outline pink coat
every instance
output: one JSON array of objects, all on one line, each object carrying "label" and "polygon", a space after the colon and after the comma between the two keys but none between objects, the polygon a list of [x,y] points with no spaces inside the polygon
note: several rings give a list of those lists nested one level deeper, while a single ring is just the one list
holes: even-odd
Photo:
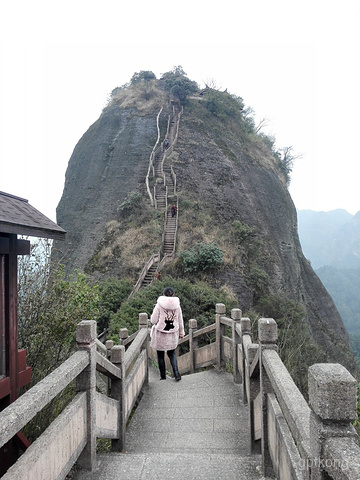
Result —
[{"label": "pink coat", "polygon": [[153,324],[151,335],[151,340],[150,344],[153,349],[163,351],[173,350],[178,346],[179,335],[184,336],[184,328],[182,312],[180,305],[180,301],[178,297],[174,297],[160,296],[157,301],[150,319]]}]

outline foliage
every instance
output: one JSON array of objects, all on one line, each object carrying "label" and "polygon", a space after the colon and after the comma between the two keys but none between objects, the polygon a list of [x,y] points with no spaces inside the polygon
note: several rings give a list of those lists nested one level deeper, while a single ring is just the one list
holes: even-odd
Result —
[{"label": "foliage", "polygon": [[108,327],[112,314],[116,313],[123,301],[127,299],[131,292],[132,288],[130,282],[122,279],[121,280],[114,278],[107,278],[107,279],[99,283],[100,305],[100,312],[98,322],[98,330],[99,332]]},{"label": "foliage", "polygon": [[171,95],[179,98],[180,102],[185,103],[188,96],[197,92],[199,88],[196,82],[189,80],[186,74],[181,66],[177,66],[170,71],[162,75],[161,80],[163,82],[165,90],[169,91]]},{"label": "foliage", "polygon": [[359,366],[360,368],[360,333],[349,333],[350,346],[355,357],[355,359]]},{"label": "foliage", "polygon": [[140,202],[142,198],[142,195],[138,192],[130,192],[127,196],[125,200],[120,205],[118,208],[118,212],[123,212],[127,214],[134,211],[138,208],[140,208]]},{"label": "foliage", "polygon": [[209,243],[202,242],[198,242],[196,245],[189,249],[182,251],[180,255],[180,259],[183,265],[184,271],[188,273],[203,271],[218,267],[223,264],[223,260],[224,254],[220,248],[213,242]]},{"label": "foliage", "polygon": [[354,425],[357,431],[358,435],[360,435],[360,383],[358,383],[357,388],[357,413],[358,417],[357,419],[354,423]]},{"label": "foliage", "polygon": [[[75,348],[76,325],[83,320],[97,320],[98,316],[100,299],[97,287],[89,285],[86,276],[77,272],[69,278],[65,278],[63,265],[50,265],[51,242],[41,240],[31,246],[31,256],[19,257],[19,267],[18,310],[19,326],[18,333],[19,347],[27,350],[27,363],[32,369],[32,386],[46,376],[68,358]],[[28,424],[25,434],[32,440],[37,437],[58,414],[71,398],[74,392],[74,385],[71,384]]]},{"label": "foliage", "polygon": [[65,278],[63,265],[50,266],[50,252],[51,246],[49,242],[40,241],[31,246],[31,256],[20,257],[19,264],[19,290],[18,297],[19,337],[19,346],[26,349],[28,362],[32,369],[32,383],[35,383],[47,375],[67,358],[75,346],[75,335],[76,325],[83,320],[97,320],[99,311],[99,294],[97,286],[90,286],[85,275],[76,271],[70,278]]},{"label": "foliage", "polygon": [[290,175],[292,171],[293,165],[295,160],[302,157],[302,154],[295,155],[293,151],[293,147],[289,146],[278,150],[275,155],[277,156],[278,160],[278,166],[280,170],[284,173],[286,180],[287,186],[289,185],[291,180]]},{"label": "foliage", "polygon": [[220,119],[224,120],[229,117],[234,118],[240,114],[244,107],[243,100],[239,97],[230,94],[226,92],[221,92],[217,90],[211,89],[207,89],[205,96],[205,105],[208,110],[214,115]]},{"label": "foliage", "polygon": [[254,297],[254,301],[260,298],[267,292],[270,281],[269,275],[262,269],[258,267],[254,266],[250,268],[250,270],[246,278],[248,284],[251,288],[253,292]]},{"label": "foliage", "polygon": [[180,300],[186,328],[187,322],[190,318],[196,318],[198,322],[198,329],[214,322],[215,308],[216,303],[224,303],[229,310],[238,306],[236,302],[227,295],[226,293],[210,287],[202,282],[193,283],[188,280],[182,279],[175,279],[171,277],[164,277],[161,281],[157,281],[151,285],[139,291],[121,305],[117,313],[112,316],[109,330],[112,338],[117,341],[119,328],[128,328],[130,334],[134,332],[138,329],[138,314],[145,311],[150,316],[157,299],[162,293],[164,288],[169,285],[173,287]]},{"label": "foliage", "polygon": [[254,309],[263,317],[268,318],[274,318],[278,326],[278,343],[279,354],[281,358],[298,387],[305,397],[307,394],[307,377],[308,367],[315,363],[327,362],[325,356],[321,351],[318,346],[314,344],[305,321],[305,317],[306,313],[304,307],[291,299],[277,294],[262,296],[257,302]]},{"label": "foliage", "polygon": [[245,224],[238,220],[233,221],[233,226],[235,230],[236,237],[239,243],[242,243],[256,236],[256,227],[251,227],[246,224]]},{"label": "foliage", "polygon": [[252,227],[237,220],[233,222],[234,247],[238,249],[242,259],[244,272],[247,285],[251,288],[254,302],[267,293],[268,291],[270,280],[269,276],[265,270],[261,266],[261,244],[256,227]]},{"label": "foliage", "polygon": [[141,82],[146,82],[150,80],[154,80],[156,79],[156,75],[151,71],[146,71],[142,70],[139,72],[134,73],[130,81],[131,86],[132,85],[137,84]]}]

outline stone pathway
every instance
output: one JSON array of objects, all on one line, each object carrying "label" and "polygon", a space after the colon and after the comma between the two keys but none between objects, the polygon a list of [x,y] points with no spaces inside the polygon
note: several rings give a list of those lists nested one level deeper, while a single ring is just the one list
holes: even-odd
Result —
[{"label": "stone pathway", "polygon": [[260,456],[250,456],[248,408],[242,404],[241,387],[234,384],[230,374],[214,370],[183,376],[180,382],[168,377],[166,381],[160,381],[158,372],[151,367],[149,383],[128,427],[126,437],[126,453],[118,454],[114,453],[98,455],[98,469],[92,474],[77,475],[76,480],[151,480],[155,479],[178,480],[188,479],[201,480],[249,480],[262,478],[260,469],[261,461]]}]

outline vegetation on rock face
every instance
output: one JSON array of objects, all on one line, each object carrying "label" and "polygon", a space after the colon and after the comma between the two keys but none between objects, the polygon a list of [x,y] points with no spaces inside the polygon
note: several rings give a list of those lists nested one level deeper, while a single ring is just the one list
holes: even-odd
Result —
[{"label": "vegetation on rock face", "polygon": [[146,197],[138,192],[131,192],[120,205],[117,210],[117,217],[106,225],[106,230],[102,238],[85,268],[85,272],[90,275],[99,272],[111,277],[119,277],[135,283],[135,278],[139,273],[148,259],[154,253],[154,246],[158,245],[159,250],[162,232],[163,222],[163,215],[157,211],[146,201]]},{"label": "vegetation on rock face", "polygon": [[115,314],[111,316],[109,329],[111,337],[116,341],[118,341],[119,328],[127,328],[130,334],[134,332],[138,329],[138,314],[145,311],[150,317],[157,299],[162,294],[163,290],[166,286],[172,286],[180,300],[186,328],[189,319],[194,318],[198,321],[198,329],[214,322],[215,316],[215,307],[216,303],[224,303],[227,307],[228,311],[238,306],[237,302],[224,290],[219,290],[214,288],[203,282],[198,281],[194,283],[187,279],[174,278],[169,276],[164,275],[161,281],[156,281],[148,287],[140,290],[129,299],[122,304]]},{"label": "vegetation on rock face", "polygon": [[306,314],[304,307],[290,299],[280,295],[271,294],[260,297],[254,306],[254,308],[260,316],[267,318],[275,318],[278,326],[278,352],[289,372],[297,385],[304,395],[307,396],[307,377],[308,367],[315,363],[319,363],[326,362],[326,355],[314,342],[311,336],[307,325],[304,321]]},{"label": "vegetation on rock face", "polygon": [[221,249],[214,243],[199,242],[190,249],[184,250],[180,253],[179,257],[181,261],[185,272],[190,273],[200,271],[204,271],[215,268],[223,264],[223,259],[224,255]]},{"label": "vegetation on rock face", "polygon": [[175,67],[169,72],[163,74],[160,80],[164,85],[165,90],[169,92],[173,96],[178,98],[182,104],[186,103],[187,97],[197,92],[199,88],[196,82],[189,80],[186,74],[181,66]]}]

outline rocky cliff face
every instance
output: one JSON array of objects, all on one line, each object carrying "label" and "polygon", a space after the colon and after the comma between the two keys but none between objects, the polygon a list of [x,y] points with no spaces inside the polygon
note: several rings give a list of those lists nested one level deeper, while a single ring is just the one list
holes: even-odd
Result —
[{"label": "rocky cliff face", "polygon": [[[206,101],[201,97],[188,101],[182,116],[178,140],[169,159],[177,176],[177,190],[179,197],[179,225],[176,252],[180,253],[198,241],[216,242],[225,253],[225,266],[214,274],[209,275],[209,281],[218,287],[225,286],[233,292],[244,312],[252,308],[259,283],[263,282],[267,291],[285,296],[304,306],[306,311],[305,319],[316,341],[328,355],[329,361],[337,361],[353,371],[354,365],[345,328],[333,302],[302,253],[298,237],[296,211],[286,186],[284,176],[278,168],[277,159],[260,136],[247,132],[242,122],[214,115],[206,106]],[[76,268],[86,271],[97,279],[113,276],[129,278],[134,284],[147,258],[160,249],[163,216],[151,206],[145,186],[150,154],[157,137],[156,117],[161,104],[165,106],[160,118],[163,140],[169,108],[167,99],[162,91],[154,87],[151,94],[132,90],[121,92],[120,100],[115,98],[84,135],[75,148],[67,169],[64,192],[57,211],[57,221],[67,232],[69,247],[66,263],[69,270]],[[123,207],[130,198],[138,198],[141,209]],[[180,271],[173,267],[172,274]]]}]

